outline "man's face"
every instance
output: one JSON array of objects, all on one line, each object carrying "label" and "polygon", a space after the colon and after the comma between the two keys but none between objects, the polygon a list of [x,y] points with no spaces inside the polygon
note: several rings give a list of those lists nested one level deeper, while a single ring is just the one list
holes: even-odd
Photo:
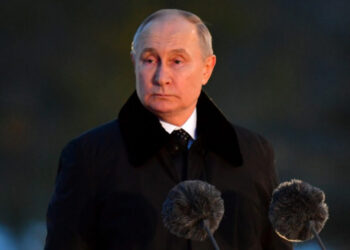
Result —
[{"label": "man's face", "polygon": [[203,85],[205,85],[209,79],[215,64],[215,56],[204,58],[202,53],[195,26],[186,20],[180,17],[174,16],[152,21],[145,27],[139,38],[138,44],[132,57],[134,63],[136,79],[136,88],[137,94],[140,100],[145,107],[161,119],[180,126],[191,114],[195,107]]}]

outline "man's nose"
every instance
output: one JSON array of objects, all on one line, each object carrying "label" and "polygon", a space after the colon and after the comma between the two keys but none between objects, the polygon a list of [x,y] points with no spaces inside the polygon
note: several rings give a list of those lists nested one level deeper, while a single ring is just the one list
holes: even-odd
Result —
[{"label": "man's nose", "polygon": [[165,85],[170,84],[171,80],[168,68],[162,63],[159,63],[157,67],[157,68],[154,79],[155,83],[159,85]]}]

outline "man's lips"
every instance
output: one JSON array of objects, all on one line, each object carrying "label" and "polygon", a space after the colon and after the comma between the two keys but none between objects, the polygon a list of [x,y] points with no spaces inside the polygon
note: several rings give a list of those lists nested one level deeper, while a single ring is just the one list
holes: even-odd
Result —
[{"label": "man's lips", "polygon": [[169,97],[173,96],[169,94],[155,93],[151,95],[154,95],[152,96],[161,97]]}]

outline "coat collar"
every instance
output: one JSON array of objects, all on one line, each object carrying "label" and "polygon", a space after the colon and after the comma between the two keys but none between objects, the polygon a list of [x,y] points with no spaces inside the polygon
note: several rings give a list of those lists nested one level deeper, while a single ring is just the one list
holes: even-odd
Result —
[{"label": "coat collar", "polygon": [[[157,153],[168,141],[170,136],[162,127],[157,117],[150,112],[142,105],[137,96],[135,91],[122,108],[119,114],[119,120],[122,136],[126,145],[129,161],[136,166],[142,165],[146,161]],[[233,126],[225,117],[215,105],[211,99],[202,91],[197,104],[197,130],[198,138],[202,139],[203,145],[206,149],[219,155],[234,166],[238,166],[242,165],[242,157],[240,151],[236,133]]]}]

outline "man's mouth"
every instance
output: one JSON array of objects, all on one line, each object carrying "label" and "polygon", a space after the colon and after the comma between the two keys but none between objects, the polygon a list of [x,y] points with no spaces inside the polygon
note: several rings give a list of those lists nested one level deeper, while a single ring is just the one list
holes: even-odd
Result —
[{"label": "man's mouth", "polygon": [[170,94],[156,93],[152,94],[155,96],[162,97],[167,97],[172,96]]}]

